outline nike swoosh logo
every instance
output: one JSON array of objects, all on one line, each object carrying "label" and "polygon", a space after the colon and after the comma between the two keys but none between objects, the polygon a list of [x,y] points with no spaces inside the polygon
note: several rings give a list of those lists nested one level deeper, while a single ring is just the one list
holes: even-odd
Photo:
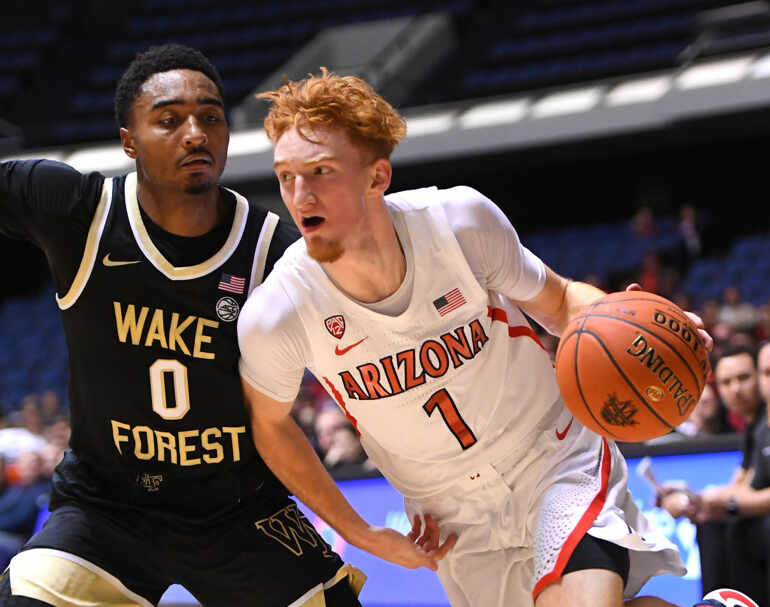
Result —
[{"label": "nike swoosh logo", "polygon": [[334,350],[335,354],[339,356],[343,355],[356,346],[363,342],[367,338],[365,337],[360,340],[344,348],[340,348],[336,345]]},{"label": "nike swoosh logo", "polygon": [[103,265],[109,267],[113,267],[141,263],[141,260],[116,261],[110,259],[110,253],[107,253],[103,259]]},{"label": "nike swoosh logo", "polygon": [[564,439],[569,431],[574,420],[574,416],[568,424],[561,433],[558,429],[555,429],[556,436],[560,441]]}]

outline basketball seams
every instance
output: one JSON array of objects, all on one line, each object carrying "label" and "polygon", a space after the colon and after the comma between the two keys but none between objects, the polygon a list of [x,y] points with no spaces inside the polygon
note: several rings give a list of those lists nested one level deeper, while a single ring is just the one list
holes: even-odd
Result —
[{"label": "basketball seams", "polygon": [[608,429],[597,419],[588,403],[583,392],[580,376],[578,372],[578,357],[580,336],[584,333],[590,333],[590,331],[584,331],[582,327],[564,337],[566,343],[571,336],[575,335],[574,358],[574,363],[573,367],[575,383],[584,406],[595,423],[608,434],[614,437],[619,438],[621,437]]},{"label": "basketball seams", "polygon": [[584,395],[579,372],[578,371],[578,355],[580,343],[580,339],[586,322],[592,310],[599,304],[595,302],[590,305],[589,311],[582,317],[580,327],[574,332],[566,336],[567,341],[571,335],[576,334],[577,336],[575,340],[573,367],[575,381],[579,392],[582,403],[595,423],[608,434],[619,439],[621,437],[605,427],[596,417],[588,404]]},{"label": "basketball seams", "polygon": [[[677,348],[672,345],[668,340],[662,337],[648,327],[618,316],[608,314],[596,313],[588,313],[587,318],[591,317],[609,319],[615,320],[635,327],[653,336],[667,346],[680,360],[686,367],[688,371],[692,376],[698,392],[702,391],[702,387],[698,377],[688,362],[682,355]],[[584,326],[586,321],[584,320],[582,324]]]},{"label": "basketball seams", "polygon": [[671,430],[675,430],[675,426],[671,424],[659,415],[655,409],[649,405],[647,401],[640,393],[627,375],[620,366],[599,335],[592,330],[580,328],[578,332],[591,334],[597,341],[604,351],[608,358],[621,376],[637,397],[642,404],[667,428]]}]

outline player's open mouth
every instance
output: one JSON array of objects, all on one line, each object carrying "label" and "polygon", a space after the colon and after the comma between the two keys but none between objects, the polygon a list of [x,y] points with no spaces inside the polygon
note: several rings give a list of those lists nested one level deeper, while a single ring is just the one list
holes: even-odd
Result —
[{"label": "player's open mouth", "polygon": [[306,228],[313,228],[319,226],[326,220],[322,217],[313,216],[309,217],[302,217],[302,226]]}]

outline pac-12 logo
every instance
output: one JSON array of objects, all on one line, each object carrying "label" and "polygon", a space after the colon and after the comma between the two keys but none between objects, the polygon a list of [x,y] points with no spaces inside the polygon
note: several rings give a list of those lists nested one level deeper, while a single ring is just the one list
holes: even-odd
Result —
[{"label": "pac-12 logo", "polygon": [[216,306],[216,311],[219,318],[225,322],[232,322],[237,318],[239,311],[239,306],[235,299],[228,296],[218,299]]},{"label": "pac-12 logo", "polygon": [[325,319],[325,325],[330,334],[335,338],[340,339],[344,335],[345,329],[345,321],[343,315],[336,315]]}]

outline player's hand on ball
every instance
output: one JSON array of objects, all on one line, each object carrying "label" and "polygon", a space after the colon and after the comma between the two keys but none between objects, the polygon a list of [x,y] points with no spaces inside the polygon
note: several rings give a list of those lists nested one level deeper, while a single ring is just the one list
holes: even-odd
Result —
[{"label": "player's hand on ball", "polygon": [[[683,311],[698,330],[699,336],[705,348],[709,352],[713,350],[714,342],[710,334],[705,330],[705,326],[702,319],[695,313],[684,310]],[[626,287],[625,291],[642,291],[643,289],[639,283],[631,283]]]}]

